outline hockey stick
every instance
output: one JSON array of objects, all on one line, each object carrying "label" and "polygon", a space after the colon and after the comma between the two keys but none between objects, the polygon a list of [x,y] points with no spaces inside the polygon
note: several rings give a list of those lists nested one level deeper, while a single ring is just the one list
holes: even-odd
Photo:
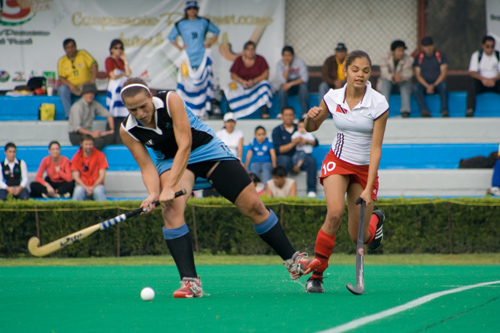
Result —
[{"label": "hockey stick", "polygon": [[364,223],[366,203],[362,198],[358,198],[355,204],[361,204],[360,213],[360,218],[358,230],[358,234],[356,252],[356,287],[349,283],[346,286],[349,291],[356,295],[362,295],[364,292],[364,237]]},{"label": "hockey stick", "polygon": [[[134,210],[117,216],[113,218],[78,231],[69,235],[65,236],[46,245],[40,246],[40,240],[36,237],[31,238],[28,243],[28,248],[31,254],[35,256],[42,257],[50,254],[63,248],[87,237],[100,230],[104,230],[114,225],[126,220],[145,211],[142,207]],[[187,190],[183,189],[175,193],[175,198],[185,194]],[[155,201],[155,207],[160,205],[159,201]]]}]

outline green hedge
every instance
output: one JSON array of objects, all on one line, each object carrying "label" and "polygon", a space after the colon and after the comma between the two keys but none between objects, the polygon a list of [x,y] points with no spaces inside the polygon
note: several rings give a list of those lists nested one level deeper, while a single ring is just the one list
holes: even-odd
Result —
[{"label": "green hedge", "polygon": [[[457,253],[500,252],[500,200],[489,198],[473,199],[465,198],[444,200],[438,199],[384,199],[377,202],[376,207],[384,210],[387,215],[382,248],[377,252],[386,253]],[[48,201],[24,201],[11,200],[0,203],[0,257],[16,257],[29,255],[26,245],[30,237],[39,235],[43,245],[63,236],[136,208],[140,205],[140,201],[98,202]],[[191,231],[195,249],[200,252],[236,254],[267,254],[273,252],[255,233],[248,218],[244,216],[225,199],[217,198],[189,199],[185,215],[186,221]],[[163,224],[160,209],[151,214],[135,217],[105,231],[98,232],[84,240],[53,254],[57,257],[116,256],[168,254],[168,250],[163,239],[162,228]],[[325,200],[291,198],[286,200],[264,199],[267,207],[275,211],[292,243],[299,250],[312,253],[317,232],[326,215]],[[354,253],[355,247],[347,233],[347,214],[344,214],[344,220],[337,236],[335,252]]]}]

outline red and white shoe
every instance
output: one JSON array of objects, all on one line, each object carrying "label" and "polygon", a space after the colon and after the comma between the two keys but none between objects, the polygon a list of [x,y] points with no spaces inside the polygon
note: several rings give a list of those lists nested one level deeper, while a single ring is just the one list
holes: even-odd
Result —
[{"label": "red and white shoe", "polygon": [[186,298],[203,297],[203,295],[210,295],[203,292],[202,285],[200,278],[192,278],[184,277],[181,282],[182,286],[177,290],[173,293],[174,298]]},{"label": "red and white shoe", "polygon": [[310,273],[320,264],[320,260],[316,258],[308,259],[306,253],[300,253],[298,250],[292,257],[292,258],[285,261],[284,264],[290,274],[291,280],[295,280],[301,277]]}]

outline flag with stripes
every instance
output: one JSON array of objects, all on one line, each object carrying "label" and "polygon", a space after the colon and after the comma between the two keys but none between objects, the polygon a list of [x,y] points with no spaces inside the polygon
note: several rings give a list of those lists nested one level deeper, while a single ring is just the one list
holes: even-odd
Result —
[{"label": "flag with stripes", "polygon": [[210,50],[206,49],[204,57],[201,64],[198,68],[194,69],[190,66],[189,58],[185,50],[182,53],[182,64],[178,74],[177,92],[182,98],[196,116],[205,117],[207,110],[211,110],[211,100],[213,97],[214,80],[212,68],[212,60]]},{"label": "flag with stripes", "polygon": [[[124,84],[128,77],[124,76],[117,79],[109,79],[107,89],[106,103],[109,111],[114,117],[124,117],[128,116],[129,112],[124,105],[121,98],[120,92]],[[115,67],[114,72],[115,76],[121,75],[125,72]]]},{"label": "flag with stripes", "polygon": [[232,82],[224,89],[224,92],[229,104],[230,109],[234,114],[236,118],[242,118],[256,112],[262,106],[266,105],[271,109],[273,95],[271,86],[269,81],[264,80],[257,83],[253,86],[249,88],[244,88],[240,83]]}]

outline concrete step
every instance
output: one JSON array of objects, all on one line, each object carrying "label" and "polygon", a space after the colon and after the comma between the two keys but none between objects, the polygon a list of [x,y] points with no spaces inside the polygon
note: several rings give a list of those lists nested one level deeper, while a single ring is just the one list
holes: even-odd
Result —
[{"label": "concrete step", "polygon": [[[396,118],[389,118],[384,139],[384,144],[397,143],[490,143],[499,141],[498,128],[500,128],[500,118],[451,118],[447,119],[439,118],[408,119]],[[64,146],[70,145],[67,130],[67,121],[51,121],[47,122],[37,121],[10,121],[8,122],[0,122],[0,146],[10,141],[19,146],[47,146],[50,141],[57,140]],[[283,122],[275,119],[271,120],[251,119],[247,120],[239,120],[236,125],[236,129],[242,130],[244,134],[244,143],[248,144],[253,138],[255,128],[260,125],[265,126],[268,137],[272,137],[272,130]],[[314,133],[320,144],[331,144],[336,133],[331,119],[327,119],[320,129]],[[223,128],[223,120],[207,120],[206,122],[215,132]],[[95,121],[94,129],[105,130],[106,125],[105,121]]]}]

